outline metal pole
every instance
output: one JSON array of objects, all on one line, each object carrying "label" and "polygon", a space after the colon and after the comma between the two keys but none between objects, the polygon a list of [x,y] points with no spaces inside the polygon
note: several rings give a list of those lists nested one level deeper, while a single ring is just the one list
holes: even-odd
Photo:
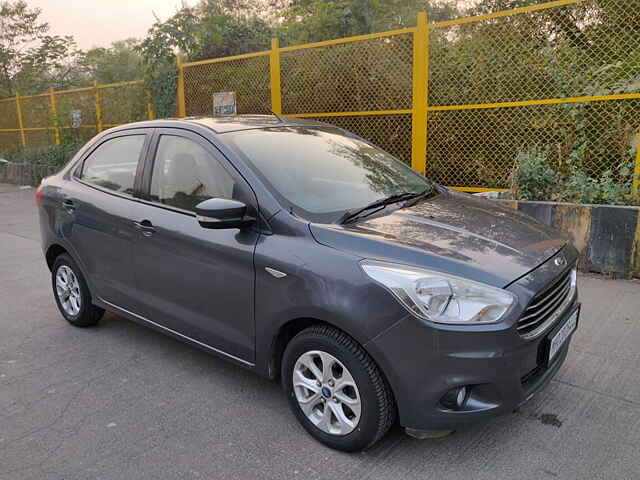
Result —
[{"label": "metal pole", "polygon": [[95,105],[96,125],[97,133],[100,133],[102,130],[102,117],[101,106],[100,89],[99,91],[97,80],[94,80]]},{"label": "metal pole", "polygon": [[184,76],[184,65],[183,67],[184,60],[182,55],[178,55],[177,60],[177,101],[178,117],[186,117],[185,91]]},{"label": "metal pole", "polygon": [[273,112],[278,115],[281,115],[282,111],[281,92],[281,78],[280,59],[279,38],[272,38],[271,41],[270,64],[270,75],[271,97],[271,107]]},{"label": "metal pole", "polygon": [[428,91],[428,20],[426,12],[419,12],[417,18],[417,27],[414,33],[413,50],[413,76],[412,107],[412,135],[411,164],[412,168],[422,174],[426,174],[427,134],[427,113]]},{"label": "metal pole", "polygon": [[60,136],[59,123],[57,114],[57,110],[54,87],[50,87],[49,91],[50,99],[50,105],[54,128],[54,133],[55,141],[56,145],[60,145],[61,141]]},{"label": "metal pole", "polygon": [[16,93],[16,106],[18,125],[20,130],[22,147],[25,148],[26,146],[26,139],[24,127],[23,122],[21,107],[20,101],[20,97],[18,93]]},{"label": "metal pole", "polygon": [[156,117],[155,116],[151,94],[150,90],[145,90],[145,94],[147,110],[147,118],[148,120],[152,120]]}]

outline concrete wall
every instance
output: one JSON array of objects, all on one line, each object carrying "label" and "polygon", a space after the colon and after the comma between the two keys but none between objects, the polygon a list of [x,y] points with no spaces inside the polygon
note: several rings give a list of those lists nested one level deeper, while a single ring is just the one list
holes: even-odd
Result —
[{"label": "concrete wall", "polygon": [[61,167],[46,165],[23,163],[14,163],[0,164],[0,183],[6,183],[18,185],[25,185],[38,186],[43,178],[55,174]]},{"label": "concrete wall", "polygon": [[613,206],[607,205],[584,205],[565,203],[505,200],[495,200],[508,204],[513,208],[555,228],[569,237],[580,252],[579,270],[609,274],[618,277],[629,278],[633,276],[640,277],[640,207]]}]

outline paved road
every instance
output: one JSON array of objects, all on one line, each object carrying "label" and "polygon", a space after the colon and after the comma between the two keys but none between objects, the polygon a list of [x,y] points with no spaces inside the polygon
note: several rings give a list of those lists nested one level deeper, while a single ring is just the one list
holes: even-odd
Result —
[{"label": "paved road", "polygon": [[367,479],[640,479],[640,282],[615,281],[589,276],[580,278],[584,305],[582,322],[565,365],[548,388],[518,412],[443,439],[419,441],[407,437],[397,428],[372,451],[351,455],[334,452],[313,441],[294,420],[277,385],[181,343],[110,314],[97,329],[78,329],[68,326],[57,312],[50,292],[49,277],[40,249],[32,191],[0,184],[0,480],[35,479],[274,479],[278,478]]}]

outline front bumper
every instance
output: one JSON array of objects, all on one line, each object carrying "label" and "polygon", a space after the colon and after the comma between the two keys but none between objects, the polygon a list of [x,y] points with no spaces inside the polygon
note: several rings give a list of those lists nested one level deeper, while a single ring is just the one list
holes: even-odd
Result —
[{"label": "front bumper", "polygon": [[[408,316],[367,344],[367,348],[385,371],[396,396],[401,426],[415,430],[453,430],[512,411],[546,386],[565,360],[571,339],[566,342],[551,364],[545,366],[540,360],[545,338],[568,318],[579,306],[575,296],[573,302],[544,334],[533,340],[525,340],[518,334],[514,325],[508,329],[470,332],[435,326]],[[460,410],[450,410],[439,402],[450,389],[467,385],[469,393],[464,407]]]}]

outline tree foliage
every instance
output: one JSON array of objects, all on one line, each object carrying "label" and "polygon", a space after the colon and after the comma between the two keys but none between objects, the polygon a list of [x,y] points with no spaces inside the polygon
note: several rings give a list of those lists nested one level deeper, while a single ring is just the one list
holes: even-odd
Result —
[{"label": "tree foliage", "polygon": [[77,53],[76,44],[70,36],[49,35],[49,25],[39,19],[40,9],[30,8],[24,0],[0,1],[0,97],[11,96],[18,92],[41,90],[51,85],[64,84],[74,72],[70,64]]},{"label": "tree foliage", "polygon": [[156,114],[166,116],[174,114],[176,81],[175,68],[177,54],[181,54],[191,61],[238,54],[268,49],[273,31],[266,18],[269,11],[265,3],[264,18],[257,15],[256,5],[261,2],[250,2],[243,0],[204,0],[193,7],[182,7],[175,15],[164,21],[158,21],[150,28],[146,37],[136,49],[141,55],[144,61],[146,86],[151,91],[154,101]]},{"label": "tree foliage", "polygon": [[429,13],[431,21],[441,21],[453,18],[461,14],[456,1],[435,0],[293,0],[288,7],[281,12],[280,17],[281,21],[280,34],[287,44],[298,44],[403,28],[415,25],[417,13],[423,11]]},{"label": "tree foliage", "polygon": [[96,47],[82,53],[78,61],[79,70],[86,76],[97,81],[99,83],[104,84],[137,80],[141,79],[143,74],[143,62],[142,57],[136,48],[140,42],[135,39],[132,38],[113,42],[110,47]]},{"label": "tree foliage", "polygon": [[72,36],[51,35],[49,24],[40,20],[41,11],[37,8],[32,8],[23,0],[0,1],[0,98],[21,94],[41,93],[49,88],[64,89],[91,85],[95,79],[100,83],[109,83],[141,79],[142,73],[142,57],[134,48],[137,44],[137,40],[129,39],[115,42],[109,47],[92,48],[86,52],[78,49]]}]

